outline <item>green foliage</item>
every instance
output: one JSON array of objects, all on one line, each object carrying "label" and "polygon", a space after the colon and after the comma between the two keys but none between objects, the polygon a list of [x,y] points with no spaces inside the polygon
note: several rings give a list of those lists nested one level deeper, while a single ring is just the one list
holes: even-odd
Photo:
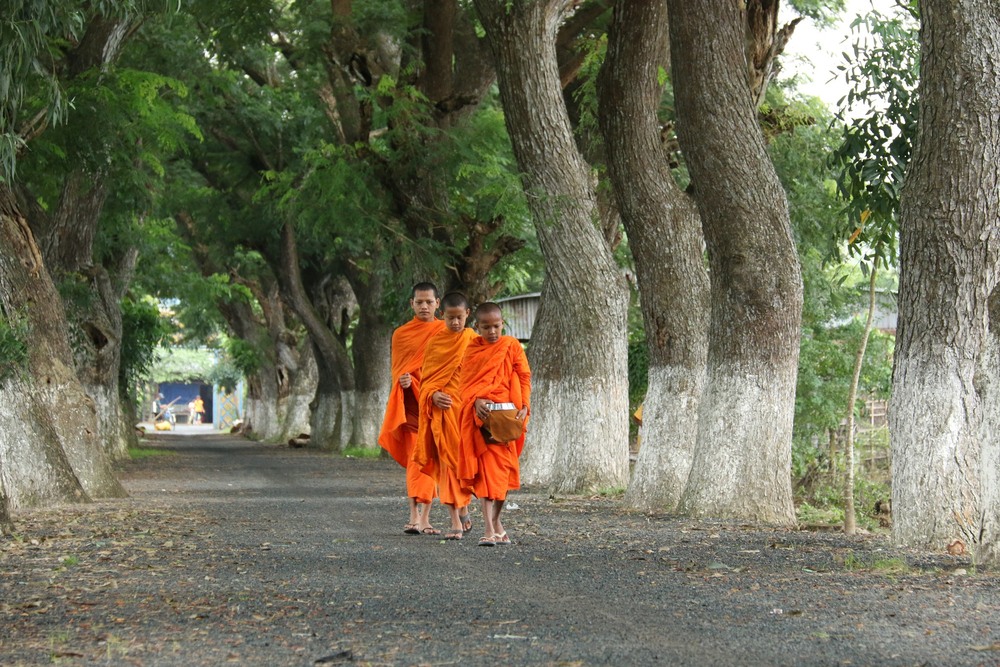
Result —
[{"label": "green foliage", "polygon": [[[849,324],[838,327],[821,326],[803,329],[797,383],[795,417],[793,432],[793,470],[796,475],[805,474],[808,463],[819,458],[824,458],[829,431],[838,429],[845,412],[845,402],[853,370],[854,354],[863,333],[863,323],[854,318]],[[874,330],[870,336],[868,350],[862,367],[856,411],[863,408],[865,398],[869,396],[884,400],[889,398],[891,378],[893,337]]]},{"label": "green foliage", "polygon": [[251,375],[258,371],[262,363],[261,352],[246,340],[235,338],[230,338],[226,340],[225,350],[228,356],[232,361],[233,366],[241,373],[245,376]]},{"label": "green foliage", "polygon": [[28,341],[30,340],[30,328],[27,318],[2,312],[4,307],[0,306],[0,382],[22,373],[26,370],[29,357]]},{"label": "green foliage", "polygon": [[127,296],[121,303],[123,337],[121,345],[120,385],[122,391],[129,391],[143,382],[149,379],[156,359],[156,349],[170,330],[167,323],[161,316],[157,304],[149,299],[134,299]]},{"label": "green foliage", "polygon": [[58,35],[71,40],[81,35],[84,25],[84,16],[80,6],[75,3],[57,3],[34,0],[11,0],[0,18],[0,183],[13,181],[18,152],[25,146],[20,127],[28,120],[25,107],[26,97],[38,96],[34,106],[42,107],[42,114],[51,123],[59,122],[65,115],[66,99],[56,73],[44,65],[56,57],[56,44],[52,42]]},{"label": "green foliage", "polygon": [[844,517],[843,510],[837,507],[830,507],[818,508],[813,506],[807,502],[803,502],[796,509],[797,519],[800,524],[815,525],[838,525],[843,523]]},{"label": "green foliage", "polygon": [[128,447],[128,453],[131,460],[139,460],[156,457],[165,456],[175,456],[176,452],[161,449],[138,447]]},{"label": "green foliage", "polygon": [[629,404],[633,411],[643,402],[648,386],[649,351],[644,335],[641,339],[628,341]]},{"label": "green foliage", "polygon": [[789,3],[793,9],[802,15],[810,18],[820,25],[830,25],[845,8],[844,0],[791,0]]},{"label": "green foliage", "polygon": [[[909,12],[899,10],[895,15],[887,17],[874,12],[857,18],[851,28],[858,34],[852,52],[843,54],[845,63],[837,67],[851,87],[836,116],[843,124],[842,142],[831,156],[831,162],[838,170],[837,180],[838,192],[846,203],[847,221],[838,231],[841,239],[846,240],[849,254],[860,255],[868,263],[895,263],[900,192],[916,135],[919,52],[918,25]],[[865,28],[870,36],[860,37],[860,28]]]},{"label": "green foliage", "polygon": [[159,347],[156,352],[156,357],[151,370],[151,378],[155,383],[172,382],[184,382],[196,380],[204,380],[210,376],[216,363],[216,357],[213,351],[205,348]]}]

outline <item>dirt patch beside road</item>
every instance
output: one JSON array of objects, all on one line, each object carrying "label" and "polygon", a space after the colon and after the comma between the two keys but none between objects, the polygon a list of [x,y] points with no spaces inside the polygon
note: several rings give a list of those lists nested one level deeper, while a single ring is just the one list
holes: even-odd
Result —
[{"label": "dirt patch beside road", "polygon": [[[149,445],[172,454],[129,463],[123,475],[130,499],[17,513],[17,538],[0,540],[0,662],[4,665],[301,665],[324,664],[397,665],[635,665],[639,664],[800,665],[994,665],[1000,661],[1000,595],[995,574],[977,571],[966,558],[892,550],[883,536],[850,538],[830,533],[762,530],[749,526],[632,514],[610,499],[553,499],[538,493],[514,493],[507,526],[516,543],[511,547],[477,548],[478,512],[474,531],[459,543],[401,533],[406,517],[402,470],[391,461],[347,458],[218,436],[185,438],[177,435],[151,438]],[[435,505],[434,520],[443,524],[446,514]]]}]

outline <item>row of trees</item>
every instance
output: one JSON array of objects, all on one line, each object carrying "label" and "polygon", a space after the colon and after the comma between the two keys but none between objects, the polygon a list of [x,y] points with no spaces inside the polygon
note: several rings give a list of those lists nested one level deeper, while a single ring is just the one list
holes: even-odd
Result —
[{"label": "row of trees", "polygon": [[[523,466],[525,481],[564,492],[627,486],[632,507],[788,524],[794,520],[789,468],[804,293],[818,282],[814,253],[830,234],[794,222],[797,203],[819,190],[778,175],[779,134],[804,120],[773,103],[775,62],[794,26],[778,22],[778,2],[564,2],[557,0],[486,1],[189,2],[177,8],[150,3],[63,3],[57,10],[23,1],[0,35],[0,81],[9,82],[0,115],[0,323],[0,506],[121,493],[110,468],[131,437],[128,393],[148,356],[157,325],[140,295],[174,298],[187,335],[195,337],[221,324],[229,331],[228,354],[248,380],[248,418],[259,437],[277,438],[309,428],[320,447],[373,444],[388,381],[388,339],[409,283],[428,276],[481,302],[505,290],[541,287],[542,304],[531,343],[536,416]],[[917,157],[902,215],[901,319],[893,435],[896,536],[907,543],[935,545],[959,533],[991,554],[996,485],[990,475],[994,341],[989,315],[997,274],[995,128],[988,122],[998,83],[988,66],[990,9],[969,1],[940,17],[933,1],[919,8],[924,26],[921,85],[939,96],[924,94]],[[629,286],[620,267],[626,247],[636,274],[649,361],[645,443],[629,483],[627,352]],[[941,130],[940,118],[954,108],[981,110],[960,133]],[[946,68],[969,73],[976,86],[950,87]],[[797,9],[821,18],[831,7],[802,1]]]}]

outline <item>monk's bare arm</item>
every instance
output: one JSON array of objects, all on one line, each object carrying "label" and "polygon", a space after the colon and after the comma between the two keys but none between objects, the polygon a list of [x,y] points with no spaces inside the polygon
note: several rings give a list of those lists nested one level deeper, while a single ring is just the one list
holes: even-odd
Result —
[{"label": "monk's bare arm", "polygon": [[514,380],[520,382],[523,405],[522,409],[518,413],[518,418],[523,420],[528,415],[530,411],[531,374],[526,355],[523,349],[518,347],[515,353],[514,363],[511,365],[515,376]]}]

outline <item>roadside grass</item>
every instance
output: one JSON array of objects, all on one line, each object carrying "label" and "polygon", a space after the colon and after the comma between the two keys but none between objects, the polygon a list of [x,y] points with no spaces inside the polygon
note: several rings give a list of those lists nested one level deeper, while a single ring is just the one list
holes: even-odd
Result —
[{"label": "roadside grass", "polygon": [[132,460],[138,460],[160,456],[173,456],[177,453],[171,451],[159,449],[142,447],[129,447],[128,451],[129,455]]},{"label": "roadside grass", "polygon": [[867,571],[876,574],[880,574],[892,577],[910,574],[914,571],[904,558],[899,557],[868,559],[860,558],[852,551],[845,555],[843,562],[844,568],[850,571]]}]

